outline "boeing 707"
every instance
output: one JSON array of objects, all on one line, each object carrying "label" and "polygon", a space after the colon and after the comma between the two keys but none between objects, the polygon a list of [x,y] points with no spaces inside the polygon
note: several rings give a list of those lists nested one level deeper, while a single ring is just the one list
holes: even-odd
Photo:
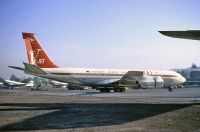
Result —
[{"label": "boeing 707", "polygon": [[23,32],[22,35],[25,42],[27,53],[28,63],[23,63],[25,67],[24,68],[13,66],[9,66],[9,67],[23,71],[27,74],[54,80],[67,83],[72,84],[83,86],[89,86],[98,90],[102,92],[110,92],[112,89],[115,92],[125,92],[125,87],[140,88],[162,88],[166,87],[170,88],[180,86],[185,82],[185,78],[180,74],[174,71],[168,70],[165,71],[161,70],[128,70],[110,69],[88,68],[62,68],[57,65],[52,61],[44,50],[39,42],[36,38],[34,33],[27,33]]}]

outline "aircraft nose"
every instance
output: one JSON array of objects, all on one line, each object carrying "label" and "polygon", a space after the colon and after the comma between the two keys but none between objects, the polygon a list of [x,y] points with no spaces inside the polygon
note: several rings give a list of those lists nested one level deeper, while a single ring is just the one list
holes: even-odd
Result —
[{"label": "aircraft nose", "polygon": [[181,81],[182,83],[186,82],[186,79],[183,77],[181,77]]}]

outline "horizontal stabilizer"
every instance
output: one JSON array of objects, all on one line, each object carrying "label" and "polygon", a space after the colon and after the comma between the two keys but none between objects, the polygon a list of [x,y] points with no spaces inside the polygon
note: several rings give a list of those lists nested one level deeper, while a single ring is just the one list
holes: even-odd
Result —
[{"label": "horizontal stabilizer", "polygon": [[49,74],[40,68],[38,66],[26,63],[23,63],[25,67],[25,72],[27,72],[37,74]]},{"label": "horizontal stabilizer", "polygon": [[160,33],[166,36],[171,37],[177,38],[188,39],[196,40],[200,40],[200,30],[189,30],[185,31],[159,31]]},{"label": "horizontal stabilizer", "polygon": [[15,69],[24,71],[25,69],[20,67],[12,66],[7,66],[14,69]]}]

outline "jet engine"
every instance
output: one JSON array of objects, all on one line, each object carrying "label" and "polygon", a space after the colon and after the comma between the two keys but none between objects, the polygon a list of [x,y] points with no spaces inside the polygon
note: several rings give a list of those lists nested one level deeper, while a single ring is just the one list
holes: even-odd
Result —
[{"label": "jet engine", "polygon": [[137,80],[136,83],[137,84],[139,88],[162,88],[164,83],[164,80],[159,76],[143,76]]}]

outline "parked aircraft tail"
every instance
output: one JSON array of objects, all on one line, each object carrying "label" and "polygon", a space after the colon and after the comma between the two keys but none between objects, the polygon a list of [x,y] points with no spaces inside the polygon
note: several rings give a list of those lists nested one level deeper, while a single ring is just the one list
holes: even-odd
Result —
[{"label": "parked aircraft tail", "polygon": [[22,34],[23,38],[25,41],[26,48],[27,52],[27,55],[29,63],[37,66],[41,68],[58,68],[58,66],[53,63],[44,50],[41,46],[39,42],[36,38],[34,34],[35,33],[27,33],[23,32]]}]

